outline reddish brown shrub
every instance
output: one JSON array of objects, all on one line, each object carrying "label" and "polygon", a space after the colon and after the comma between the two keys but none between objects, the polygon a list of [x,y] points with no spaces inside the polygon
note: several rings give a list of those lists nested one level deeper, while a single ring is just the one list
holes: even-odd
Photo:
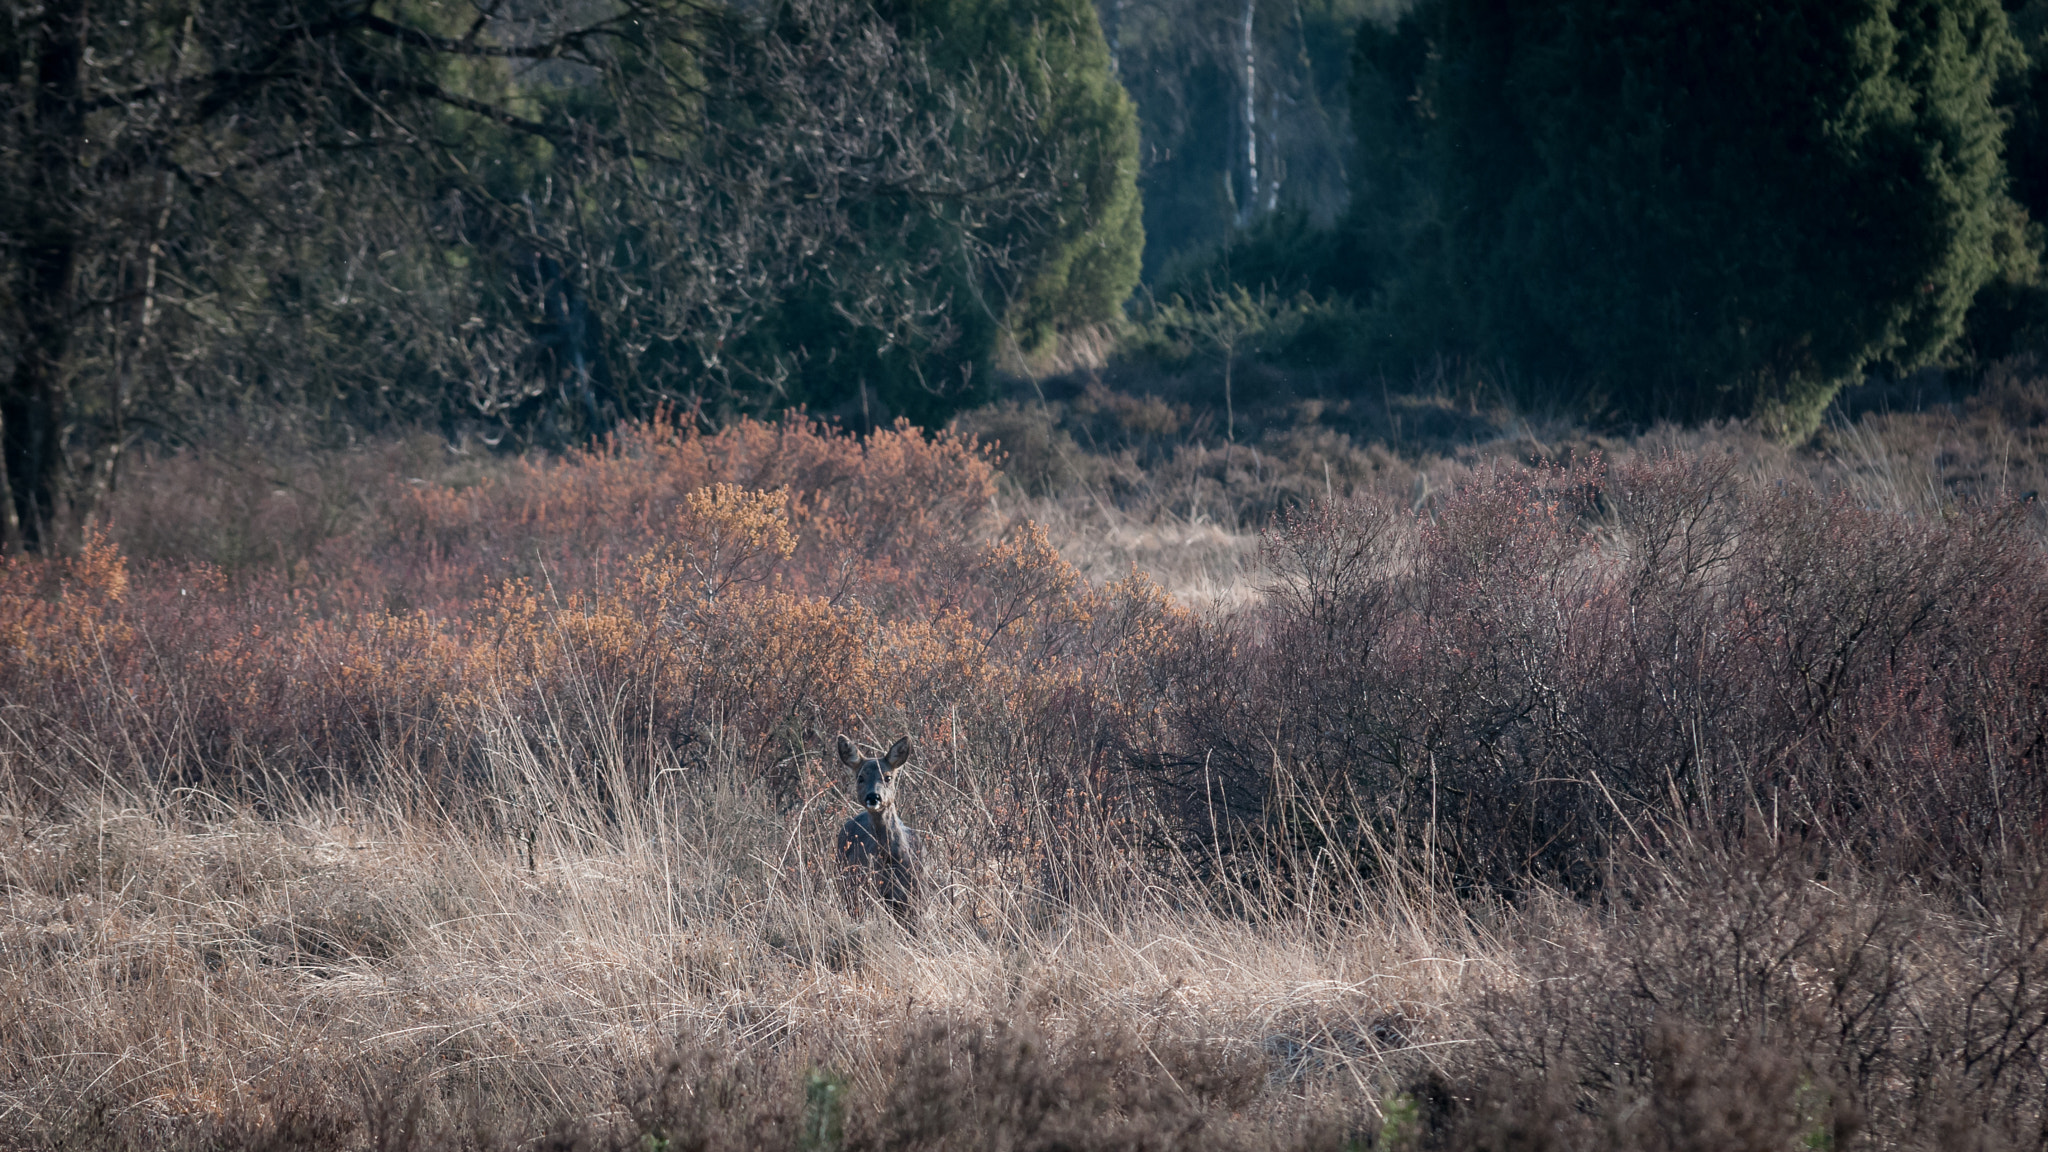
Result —
[{"label": "reddish brown shrub", "polygon": [[1482,1041],[1439,1070],[1440,1105],[1428,1120],[1443,1148],[1512,1146],[1629,1149],[1852,1147],[1859,1132],[1880,1148],[2040,1147],[2048,1127],[2048,1062],[2039,1041],[2048,1031],[2048,938],[2039,880],[1991,894],[1992,917],[1965,919],[1899,881],[1825,868],[1810,850],[1763,850],[1754,844],[1740,852],[1617,865],[1617,905],[1607,914],[1555,903],[1533,913],[1519,976],[1487,995],[1477,1016]]},{"label": "reddish brown shrub", "polygon": [[[1169,737],[1139,757],[1164,773],[1185,835],[1204,844],[1236,827],[1281,832],[1280,842],[1375,868],[1384,845],[1448,865],[1463,883],[1516,888],[1531,878],[1556,877],[1589,891],[1617,846],[1646,852],[1703,838],[1817,836],[1833,849],[1969,884],[2032,849],[2048,827],[2048,559],[2015,505],[1963,509],[1936,520],[1736,480],[1727,466],[1673,455],[1619,468],[1507,469],[1452,496],[1421,522],[1369,499],[1283,517],[1267,542],[1279,580],[1268,605],[1194,630],[1178,665]],[[1309,820],[1286,795],[1302,785],[1328,810]]]},{"label": "reddish brown shrub", "polygon": [[909,732],[926,752],[920,767],[941,775],[1032,760],[1047,770],[1029,779],[994,770],[969,790],[992,816],[995,839],[1042,865],[1138,826],[1107,752],[1156,713],[1155,653],[1171,643],[1178,610],[1142,576],[1092,589],[1034,525],[990,523],[991,463],[973,442],[901,426],[860,439],[795,418],[775,426],[742,421],[713,436],[657,426],[623,430],[603,447],[462,489],[402,482],[387,498],[396,515],[332,542],[320,563],[291,572],[238,571],[163,562],[132,571],[115,548],[98,539],[75,561],[7,561],[0,571],[0,697],[9,704],[0,753],[49,779],[54,797],[64,777],[263,793],[269,780],[351,787],[372,780],[421,789],[423,803],[455,806],[490,773],[485,744],[510,723],[527,746],[606,787],[636,787],[711,733],[793,803],[838,779],[810,753],[834,731]]}]

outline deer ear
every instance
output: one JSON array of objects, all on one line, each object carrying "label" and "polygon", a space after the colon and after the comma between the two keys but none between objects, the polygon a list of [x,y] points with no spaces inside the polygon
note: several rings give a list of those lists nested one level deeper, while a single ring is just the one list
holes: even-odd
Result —
[{"label": "deer ear", "polygon": [[855,747],[843,732],[836,737],[836,753],[841,763],[848,768],[857,768],[859,762]]},{"label": "deer ear", "polygon": [[899,768],[911,758],[912,752],[912,747],[908,736],[903,736],[892,746],[886,755],[886,765],[891,769]]}]

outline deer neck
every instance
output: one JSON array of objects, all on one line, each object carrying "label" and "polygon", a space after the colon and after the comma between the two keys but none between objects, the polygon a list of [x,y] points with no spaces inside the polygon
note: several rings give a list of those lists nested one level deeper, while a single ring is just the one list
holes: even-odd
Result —
[{"label": "deer neck", "polygon": [[892,801],[877,808],[867,810],[871,827],[886,854],[893,858],[901,859],[903,855],[904,826],[898,817],[895,805]]}]

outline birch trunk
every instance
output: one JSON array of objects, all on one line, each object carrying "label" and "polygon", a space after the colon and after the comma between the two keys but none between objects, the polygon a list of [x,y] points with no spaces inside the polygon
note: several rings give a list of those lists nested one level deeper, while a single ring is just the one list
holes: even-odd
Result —
[{"label": "birch trunk", "polygon": [[1256,109],[1257,77],[1254,32],[1256,0],[1245,0],[1241,19],[1244,89],[1242,107],[1244,138],[1245,193],[1240,202],[1238,225],[1243,227],[1248,225],[1258,210],[1260,191]]}]

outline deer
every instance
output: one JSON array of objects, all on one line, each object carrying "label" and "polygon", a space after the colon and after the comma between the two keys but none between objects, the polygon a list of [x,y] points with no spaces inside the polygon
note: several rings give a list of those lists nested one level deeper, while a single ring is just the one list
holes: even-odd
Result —
[{"label": "deer", "polygon": [[898,739],[881,758],[860,758],[853,743],[842,733],[836,739],[836,752],[841,764],[856,774],[855,797],[866,811],[844,822],[837,841],[842,876],[849,899],[856,899],[872,883],[872,892],[898,919],[907,924],[913,916],[924,886],[918,837],[898,816],[896,806],[896,775],[913,754],[908,735]]}]

